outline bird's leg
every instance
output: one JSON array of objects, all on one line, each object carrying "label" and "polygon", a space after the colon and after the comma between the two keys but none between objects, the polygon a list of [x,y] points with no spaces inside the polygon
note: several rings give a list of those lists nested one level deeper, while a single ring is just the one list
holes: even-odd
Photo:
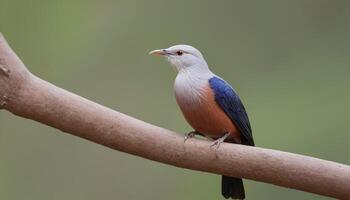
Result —
[{"label": "bird's leg", "polygon": [[186,134],[185,135],[184,142],[186,142],[186,140],[192,138],[196,136],[194,135],[203,135],[197,131],[192,131]]},{"label": "bird's leg", "polygon": [[228,133],[227,133],[223,136],[220,138],[219,138],[212,142],[212,143],[210,147],[214,147],[215,146],[217,150],[219,148],[220,144],[224,142],[230,135],[229,131]]}]

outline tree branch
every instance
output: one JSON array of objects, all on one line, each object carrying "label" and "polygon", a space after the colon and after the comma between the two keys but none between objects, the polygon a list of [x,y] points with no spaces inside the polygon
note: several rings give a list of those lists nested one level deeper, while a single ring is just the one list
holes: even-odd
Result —
[{"label": "tree branch", "polygon": [[111,148],[117,150],[160,162],[184,168],[236,177],[241,177],[301,190],[340,199],[350,199],[350,166],[305,156],[279,151],[233,144],[222,144],[217,151],[210,148],[210,143],[206,141],[191,139],[184,142],[184,138],[173,132],[147,123],[115,111],[83,98],[55,86],[31,74],[9,46],[0,33],[0,106],[16,115],[34,120],[56,128],[60,130]]}]

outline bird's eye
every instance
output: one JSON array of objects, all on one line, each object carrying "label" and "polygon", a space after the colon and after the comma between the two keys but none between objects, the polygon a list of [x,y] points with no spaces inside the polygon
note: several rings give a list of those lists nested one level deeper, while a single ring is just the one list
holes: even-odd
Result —
[{"label": "bird's eye", "polygon": [[175,53],[179,56],[183,55],[183,52],[182,51],[178,51]]}]

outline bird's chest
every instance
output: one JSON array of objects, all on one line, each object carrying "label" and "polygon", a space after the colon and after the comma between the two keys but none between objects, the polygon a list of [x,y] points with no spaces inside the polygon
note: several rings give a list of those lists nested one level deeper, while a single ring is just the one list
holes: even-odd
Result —
[{"label": "bird's chest", "polygon": [[237,132],[237,130],[230,119],[220,108],[215,101],[215,95],[211,89],[208,81],[199,79],[195,80],[192,80],[188,78],[179,79],[177,78],[175,85],[175,94],[177,102],[185,118],[190,125],[197,131],[208,136],[213,138],[217,138],[230,131],[234,136]]}]

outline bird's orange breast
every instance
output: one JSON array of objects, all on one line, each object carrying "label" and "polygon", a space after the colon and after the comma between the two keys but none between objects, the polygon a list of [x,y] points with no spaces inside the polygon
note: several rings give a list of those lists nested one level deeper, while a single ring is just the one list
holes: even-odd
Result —
[{"label": "bird's orange breast", "polygon": [[215,97],[209,85],[209,84],[203,88],[201,97],[197,99],[188,100],[183,97],[177,96],[176,97],[177,102],[180,107],[183,114],[188,123],[197,131],[209,137],[214,138],[218,138],[224,135],[225,133],[230,132],[233,138],[239,139],[240,137],[239,131],[231,120],[225,113],[217,104],[215,101]]}]

